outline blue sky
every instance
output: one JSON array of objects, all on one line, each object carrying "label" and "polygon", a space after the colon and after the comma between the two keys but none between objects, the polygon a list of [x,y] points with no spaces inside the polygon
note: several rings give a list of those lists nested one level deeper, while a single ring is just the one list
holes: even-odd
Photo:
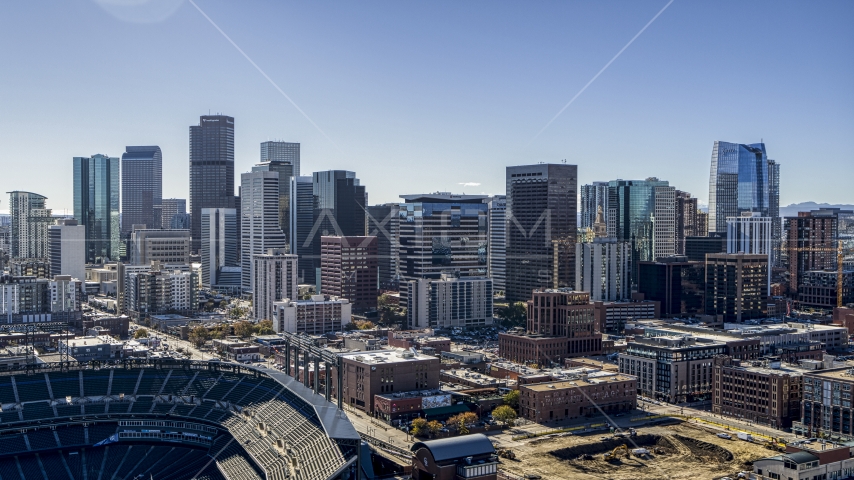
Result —
[{"label": "blue sky", "polygon": [[[246,171],[258,160],[260,142],[274,138],[302,143],[302,173],[335,168],[355,170],[368,190],[370,203],[396,201],[399,194],[435,191],[504,193],[504,166],[566,160],[579,166],[579,182],[656,176],[706,201],[712,141],[751,143],[764,139],[770,157],[781,163],[781,205],[803,201],[854,203],[851,185],[854,163],[854,2],[714,2],[674,1],[542,135],[534,136],[668,1],[567,1],[303,2],[194,0],[325,133],[312,126],[187,0],[80,0],[76,1],[3,2],[0,25],[0,192],[18,189],[43,193],[56,213],[72,207],[71,157],[99,153],[120,157],[125,145],[160,144],[164,155],[164,197],[188,197],[188,129],[203,114],[220,112],[236,117],[236,172]],[[7,197],[0,197],[0,210],[6,210]]]}]

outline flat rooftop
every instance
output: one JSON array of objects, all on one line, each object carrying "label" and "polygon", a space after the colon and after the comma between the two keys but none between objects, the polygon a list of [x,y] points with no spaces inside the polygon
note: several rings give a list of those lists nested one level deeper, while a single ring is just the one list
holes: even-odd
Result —
[{"label": "flat rooftop", "polygon": [[399,363],[421,361],[434,359],[438,361],[437,357],[417,353],[407,350],[395,349],[397,350],[377,350],[362,352],[341,353],[340,356],[349,360],[367,364]]},{"label": "flat rooftop", "polygon": [[619,374],[596,378],[588,378],[588,380],[579,379],[553,382],[549,382],[523,386],[524,388],[539,392],[563,389],[582,387],[593,385],[612,383],[624,381],[635,380],[636,378],[632,376]]}]

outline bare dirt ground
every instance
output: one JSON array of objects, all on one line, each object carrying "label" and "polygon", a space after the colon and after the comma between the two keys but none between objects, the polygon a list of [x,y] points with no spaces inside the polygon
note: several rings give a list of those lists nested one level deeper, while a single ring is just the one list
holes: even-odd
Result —
[{"label": "bare dirt ground", "polygon": [[[517,460],[502,459],[502,469],[517,475],[534,474],[539,475],[544,479],[584,479],[634,480],[683,479],[718,479],[725,476],[735,477],[739,471],[752,471],[751,462],[757,459],[775,455],[774,451],[759,444],[718,438],[714,430],[688,423],[673,425],[637,428],[638,436],[630,440],[600,440],[605,434],[559,437],[532,440],[512,447]],[[640,447],[659,451],[642,458],[632,456],[611,462],[603,460],[603,453],[623,444],[630,449]]]}]

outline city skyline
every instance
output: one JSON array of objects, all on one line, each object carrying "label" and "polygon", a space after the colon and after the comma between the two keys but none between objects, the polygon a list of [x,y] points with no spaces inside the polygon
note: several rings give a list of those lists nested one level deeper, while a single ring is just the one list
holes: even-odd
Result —
[{"label": "city skyline", "polygon": [[[809,6],[795,3],[770,11],[757,5],[692,5],[674,2],[533,142],[533,137],[667,2],[632,3],[616,20],[601,5],[498,5],[492,15],[479,19],[475,8],[459,9],[449,18],[449,5],[398,6],[382,16],[370,8],[344,7],[334,14],[308,6],[250,6],[242,9],[210,1],[196,4],[320,127],[319,131],[277,92],[191,4],[185,2],[157,22],[130,21],[117,4],[101,9],[97,3],[71,2],[43,13],[24,5],[11,5],[4,37],[17,38],[38,19],[45,29],[61,36],[76,21],[97,22],[106,34],[122,32],[111,47],[73,34],[59,46],[53,37],[34,39],[28,48],[4,52],[6,93],[7,114],[1,139],[7,147],[0,191],[28,190],[46,195],[55,212],[72,211],[70,169],[61,159],[98,153],[117,157],[126,145],[160,145],[165,159],[163,197],[188,198],[189,145],[185,130],[200,114],[220,112],[238,119],[235,134],[235,173],[248,172],[257,161],[260,142],[274,139],[301,143],[304,173],[334,169],[356,170],[371,189],[371,204],[393,202],[401,192],[383,178],[393,165],[405,171],[430,164],[407,182],[406,191],[447,191],[471,194],[502,194],[504,166],[566,160],[579,166],[579,183],[657,176],[708,204],[707,170],[714,140],[770,144],[775,159],[785,166],[781,180],[781,205],[806,201],[851,203],[841,176],[815,174],[848,166],[854,142],[843,134],[854,126],[851,64],[833,61],[854,45],[854,35],[844,27],[854,8],[844,3]],[[105,62],[115,66],[115,85],[94,84],[55,74],[70,62],[68,56],[91,70]],[[263,32],[248,28],[254,20],[287,13],[302,20],[291,33]],[[9,159],[24,157],[43,134],[53,140],[39,149],[40,160],[51,174],[35,177]],[[730,16],[755,17],[760,10],[765,21],[728,39],[716,28]],[[419,25],[407,32],[388,20],[405,13],[425,16],[424,25],[438,21],[435,33]],[[141,72],[125,59],[127,52],[163,67]],[[108,112],[92,119],[73,117],[77,104]],[[37,115],[43,102],[66,104],[46,121]],[[715,63],[752,64],[746,76],[737,69],[708,68]],[[762,106],[734,119],[731,108],[749,103]],[[285,67],[275,60],[281,54],[299,68]],[[424,64],[436,64],[436,73],[423,72]],[[204,43],[198,58],[188,58],[188,49],[194,52]],[[816,144],[825,146],[821,157],[812,153]],[[166,89],[146,89],[145,84],[168,85]],[[551,25],[562,22],[568,27],[551,32]],[[399,45],[390,45],[389,35],[399,36]],[[34,54],[46,61],[28,62]],[[352,45],[335,41],[352,37]],[[53,96],[65,91],[62,103]],[[425,47],[409,54],[414,44]],[[135,75],[121,76],[130,67]]]}]

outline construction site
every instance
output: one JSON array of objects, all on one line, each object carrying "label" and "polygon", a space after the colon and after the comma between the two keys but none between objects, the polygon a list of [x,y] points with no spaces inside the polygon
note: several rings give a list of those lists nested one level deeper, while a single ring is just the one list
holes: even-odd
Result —
[{"label": "construction site", "polygon": [[560,434],[528,440],[505,442],[499,446],[512,451],[515,458],[502,458],[502,470],[522,478],[642,480],[665,479],[705,479],[738,478],[741,472],[752,472],[752,461],[777,454],[777,444],[741,440],[734,434],[724,434],[710,427],[674,420],[671,424],[636,428],[632,434],[603,436],[602,432],[583,435]]}]

